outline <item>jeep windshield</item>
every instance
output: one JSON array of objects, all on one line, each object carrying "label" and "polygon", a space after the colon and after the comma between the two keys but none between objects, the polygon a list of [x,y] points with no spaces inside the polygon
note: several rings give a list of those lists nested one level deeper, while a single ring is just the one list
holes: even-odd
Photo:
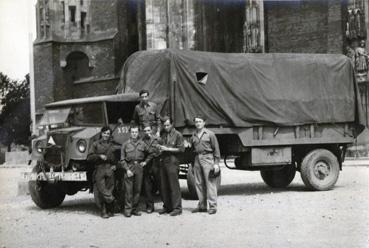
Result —
[{"label": "jeep windshield", "polygon": [[72,109],[71,109],[69,121],[70,125],[75,126],[91,126],[96,125],[100,126],[105,124],[104,107],[103,103],[101,102],[97,102],[99,103],[89,103],[76,105],[72,106]]},{"label": "jeep windshield", "polygon": [[92,126],[97,125],[99,126],[104,125],[105,121],[103,103],[100,102],[96,103],[88,103],[75,105],[68,107],[55,108],[46,110],[40,122],[40,125],[50,125],[51,128],[61,127],[78,126]]},{"label": "jeep windshield", "polygon": [[71,109],[69,106],[69,108],[51,109],[46,110],[44,113],[39,125],[45,126],[52,125],[56,125],[65,123],[67,119]]}]

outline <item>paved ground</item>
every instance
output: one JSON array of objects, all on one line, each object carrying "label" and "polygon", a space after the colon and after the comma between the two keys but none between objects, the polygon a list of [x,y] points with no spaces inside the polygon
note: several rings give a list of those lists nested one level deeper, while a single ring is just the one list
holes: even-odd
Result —
[{"label": "paved ground", "polygon": [[[68,196],[60,208],[49,210],[41,210],[35,206],[28,196],[16,196],[18,177],[22,168],[0,168],[0,247],[151,247],[297,247],[369,247],[369,166],[346,166],[343,171],[334,190],[325,192],[306,192],[298,173],[292,184],[285,190],[273,190],[263,184],[258,172],[243,172],[224,169],[219,199],[219,211],[214,217],[207,214],[190,214],[191,209],[196,206],[196,201],[186,199],[187,194],[184,180],[181,182],[184,199],[183,203],[184,211],[183,215],[175,217],[144,214],[140,217],[127,218],[119,214],[107,220],[101,219],[94,205],[92,195],[84,191],[74,196]],[[158,201],[156,208],[162,206]]]}]

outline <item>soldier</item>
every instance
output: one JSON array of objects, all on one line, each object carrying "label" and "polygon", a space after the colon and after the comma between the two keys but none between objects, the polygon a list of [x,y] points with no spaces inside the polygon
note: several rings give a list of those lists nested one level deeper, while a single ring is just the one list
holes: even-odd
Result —
[{"label": "soldier", "polygon": [[209,203],[209,207],[208,214],[215,214],[217,210],[217,198],[216,177],[210,175],[212,170],[214,174],[218,174],[220,171],[219,163],[220,157],[220,152],[217,138],[213,132],[205,128],[205,118],[201,116],[196,116],[194,119],[196,129],[191,138],[191,143],[196,155],[194,162],[194,166],[195,186],[199,201],[197,208],[192,211],[192,213],[203,212],[207,212],[207,199]]},{"label": "soldier", "polygon": [[89,162],[93,162],[95,164],[94,181],[94,189],[98,191],[98,196],[100,200],[101,204],[101,214],[102,218],[107,218],[114,215],[114,201],[115,199],[113,195],[114,185],[114,171],[116,170],[116,166],[114,164],[116,161],[114,155],[114,151],[116,148],[112,142],[111,137],[111,131],[109,127],[103,127],[101,130],[101,135],[100,139],[94,142],[90,148],[87,159]]},{"label": "soldier", "polygon": [[138,205],[139,201],[142,183],[143,173],[143,168],[151,159],[150,155],[146,157],[148,151],[146,146],[144,142],[138,138],[139,131],[137,127],[130,127],[130,139],[125,143],[123,145],[121,149],[121,165],[125,170],[124,176],[125,196],[124,205],[124,210],[123,214],[127,217],[131,217],[132,214],[136,216],[140,216],[141,214],[138,209]]},{"label": "soldier", "polygon": [[144,186],[145,197],[146,209],[147,213],[152,213],[154,210],[154,198],[153,194],[154,182],[160,187],[159,165],[160,161],[159,159],[160,153],[158,146],[160,141],[160,138],[153,135],[152,130],[150,125],[146,125],[143,130],[145,135],[142,140],[144,141],[147,146],[149,154],[152,154],[153,157],[151,161],[145,166],[144,171],[143,188]]},{"label": "soldier", "polygon": [[161,153],[160,179],[161,193],[162,199],[164,204],[163,209],[158,213],[161,214],[170,213],[171,217],[182,214],[181,194],[178,176],[179,170],[179,162],[177,154],[184,151],[184,144],[182,134],[175,129],[172,124],[171,118],[167,116],[163,118],[163,123],[164,131],[161,137],[161,141],[162,145],[159,146]]},{"label": "soldier", "polygon": [[160,137],[160,115],[159,110],[156,104],[152,102],[149,101],[149,91],[145,90],[141,90],[139,93],[141,101],[136,107],[135,107],[131,124],[134,125],[139,125],[141,131],[142,131],[144,126],[149,124],[152,128],[154,134],[158,137]]}]

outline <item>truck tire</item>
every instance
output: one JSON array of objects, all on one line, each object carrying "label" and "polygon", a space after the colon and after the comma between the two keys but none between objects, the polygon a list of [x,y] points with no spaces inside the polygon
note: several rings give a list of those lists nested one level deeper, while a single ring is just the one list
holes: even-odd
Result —
[{"label": "truck tire", "polygon": [[291,165],[287,165],[279,169],[265,170],[260,171],[261,176],[264,182],[269,186],[273,188],[284,188],[288,186],[293,180],[295,176],[296,172],[295,168]]},{"label": "truck tire", "polygon": [[[36,205],[42,209],[54,208],[62,204],[62,203],[65,198],[65,194],[61,188],[60,185],[56,184],[51,184],[45,181],[29,181],[28,185],[30,194],[33,201]],[[33,168],[32,172],[39,172],[38,166],[37,165]]]},{"label": "truck tire", "polygon": [[317,149],[308,153],[304,158],[301,164],[301,177],[306,187],[312,190],[324,191],[333,188],[338,179],[340,167],[337,158],[331,151],[324,149]]},{"label": "truck tire", "polygon": [[[195,179],[194,175],[193,166],[191,165],[189,165],[187,175],[187,186],[189,193],[189,195],[190,199],[197,200],[198,198],[195,186]],[[217,182],[216,187],[217,185],[217,190],[219,190],[221,183],[221,173],[217,178]]]}]

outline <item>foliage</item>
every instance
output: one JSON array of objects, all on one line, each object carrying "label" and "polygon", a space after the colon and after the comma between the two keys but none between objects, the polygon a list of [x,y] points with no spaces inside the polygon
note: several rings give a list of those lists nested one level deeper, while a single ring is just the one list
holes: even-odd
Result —
[{"label": "foliage", "polygon": [[30,113],[30,98],[29,79],[29,75],[26,75],[26,79],[23,81],[19,81],[13,80],[4,74],[0,72],[0,141],[3,145],[7,145],[9,149],[11,143],[28,145],[30,133],[30,126],[31,122]]}]

